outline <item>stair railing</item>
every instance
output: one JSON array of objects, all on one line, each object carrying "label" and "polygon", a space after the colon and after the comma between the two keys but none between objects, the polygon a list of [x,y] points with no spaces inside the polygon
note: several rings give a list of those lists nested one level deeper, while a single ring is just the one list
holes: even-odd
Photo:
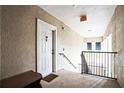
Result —
[{"label": "stair railing", "polygon": [[62,55],[69,63],[70,64],[76,69],[78,68],[70,61],[70,59],[63,53],[59,53],[59,55]]}]

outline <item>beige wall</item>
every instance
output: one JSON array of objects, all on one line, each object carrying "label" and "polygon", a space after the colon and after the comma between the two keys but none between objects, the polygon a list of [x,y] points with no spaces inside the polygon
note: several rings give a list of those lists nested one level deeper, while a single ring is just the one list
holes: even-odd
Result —
[{"label": "beige wall", "polygon": [[84,42],[102,42],[103,41],[103,37],[102,36],[100,37],[96,37],[84,38]]},{"label": "beige wall", "polygon": [[121,86],[122,87],[124,87],[124,6],[117,6],[117,8],[116,8],[113,16],[107,28],[106,32],[104,36],[105,38],[108,34],[112,33],[112,47],[113,51],[117,51],[118,53],[118,55],[116,57],[116,67],[117,79],[119,83]]},{"label": "beige wall", "polygon": [[[65,53],[65,54],[70,60],[77,68],[78,71],[79,67],[78,69],[79,65],[77,64],[81,64],[81,51],[83,47],[83,38],[79,35],[73,31],[72,32],[70,28],[64,28],[66,29],[62,30],[59,36],[60,38],[61,36],[62,42],[62,46],[59,46],[62,48],[58,51],[61,52]],[[64,47],[64,51],[62,50]],[[68,62],[66,61],[65,61],[63,62]]]},{"label": "beige wall", "polygon": [[[36,60],[35,51],[35,46],[36,24],[36,18],[40,18],[40,19],[57,27],[58,33],[57,31],[58,47],[58,53],[61,52],[62,48],[64,47],[68,54],[75,55],[74,53],[70,51],[70,47],[72,51],[73,50],[77,50],[74,48],[81,48],[83,38],[80,36],[75,32],[70,29],[70,28],[60,21],[46,12],[42,9],[37,6],[2,6],[2,34],[1,32],[2,40],[2,78],[4,78],[29,70],[35,70],[35,64]],[[63,25],[65,28],[65,30],[63,32],[61,28]],[[60,61],[59,57],[60,57],[58,54],[58,62]],[[80,45],[81,46],[76,46],[76,45]],[[70,58],[72,58],[71,56]]]},{"label": "beige wall", "polygon": [[29,70],[35,70],[35,15],[34,17],[35,11],[32,6],[26,7],[28,6],[2,6],[2,31],[1,35],[2,39],[2,58],[1,56],[2,64],[2,78],[4,78],[23,72]]}]

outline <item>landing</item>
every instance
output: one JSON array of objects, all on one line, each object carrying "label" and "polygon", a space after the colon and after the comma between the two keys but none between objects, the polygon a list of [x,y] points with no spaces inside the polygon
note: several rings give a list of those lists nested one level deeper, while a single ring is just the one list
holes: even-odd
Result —
[{"label": "landing", "polygon": [[96,76],[95,76],[84,74],[83,75],[78,73],[73,72],[64,70],[61,70],[55,73],[55,74],[59,75],[59,76],[50,82],[49,83],[45,81],[42,80],[41,83],[43,88],[119,88],[119,85],[116,80],[108,79]]}]

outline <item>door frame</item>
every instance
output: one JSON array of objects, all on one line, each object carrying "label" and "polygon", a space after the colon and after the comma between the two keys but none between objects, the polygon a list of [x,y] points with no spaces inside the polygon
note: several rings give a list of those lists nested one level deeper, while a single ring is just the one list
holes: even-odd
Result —
[{"label": "door frame", "polygon": [[[38,28],[38,20],[39,20],[45,23],[46,24],[50,25],[52,29],[51,31],[52,31],[52,49],[54,49],[54,53],[52,53],[52,72],[56,72],[58,70],[56,69],[57,65],[56,64],[57,64],[57,27],[50,24],[42,20],[40,18],[36,18],[36,33],[35,33],[35,72],[37,72],[37,51],[39,50],[37,49],[37,35],[38,33],[37,32],[38,32],[37,30],[39,29],[37,29]],[[53,33],[55,34],[53,35]],[[54,40],[54,43],[53,43]],[[53,36],[54,36],[54,37]]]}]

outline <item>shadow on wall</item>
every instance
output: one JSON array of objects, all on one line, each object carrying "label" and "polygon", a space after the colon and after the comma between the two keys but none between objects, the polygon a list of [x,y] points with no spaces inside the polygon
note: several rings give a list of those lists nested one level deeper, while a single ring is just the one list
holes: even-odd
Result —
[{"label": "shadow on wall", "polygon": [[87,75],[88,71],[88,66],[84,55],[82,51],[81,56],[81,73],[86,73]]}]

